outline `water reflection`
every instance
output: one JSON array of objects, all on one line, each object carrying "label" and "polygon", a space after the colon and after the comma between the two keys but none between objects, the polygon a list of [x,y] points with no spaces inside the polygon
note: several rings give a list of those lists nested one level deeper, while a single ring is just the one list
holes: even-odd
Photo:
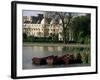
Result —
[{"label": "water reflection", "polygon": [[85,53],[89,53],[90,56],[90,48],[88,47],[73,47],[59,46],[23,46],[23,69],[31,69],[42,68],[43,67],[44,69],[44,66],[39,67],[41,66],[32,65],[32,58],[35,57],[46,57],[52,55],[56,56],[60,56],[66,54],[75,54],[76,55],[78,53],[84,54]]}]

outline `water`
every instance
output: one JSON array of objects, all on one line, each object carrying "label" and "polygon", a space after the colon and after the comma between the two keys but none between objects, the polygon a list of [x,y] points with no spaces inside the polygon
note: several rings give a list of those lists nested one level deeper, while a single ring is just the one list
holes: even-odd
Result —
[{"label": "water", "polygon": [[33,64],[32,63],[32,58],[35,57],[41,57],[39,58],[43,57],[50,56],[50,55],[59,56],[66,54],[75,54],[79,53],[83,54],[87,52],[90,53],[90,48],[76,47],[72,47],[58,46],[45,46],[31,45],[26,45],[28,46],[23,46],[23,69],[30,69],[43,68],[47,67],[47,68],[52,66],[46,66],[48,65],[44,66],[46,65],[40,66],[39,65],[37,66]]}]

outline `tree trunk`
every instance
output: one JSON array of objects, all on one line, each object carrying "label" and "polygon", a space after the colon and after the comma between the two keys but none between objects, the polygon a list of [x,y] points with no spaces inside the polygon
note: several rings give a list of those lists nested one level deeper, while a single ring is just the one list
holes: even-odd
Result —
[{"label": "tree trunk", "polygon": [[66,31],[64,27],[63,29],[63,39],[64,45],[66,42]]}]

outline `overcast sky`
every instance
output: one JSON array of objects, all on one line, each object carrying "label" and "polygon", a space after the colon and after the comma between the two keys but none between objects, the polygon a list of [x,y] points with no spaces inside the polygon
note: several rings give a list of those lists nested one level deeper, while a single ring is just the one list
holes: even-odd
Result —
[{"label": "overcast sky", "polygon": [[23,16],[38,16],[38,14],[44,14],[44,12],[43,11],[39,11],[29,10],[23,10]]},{"label": "overcast sky", "polygon": [[[23,16],[38,16],[38,14],[44,14],[46,12],[44,11],[40,11],[28,10],[23,10]],[[79,16],[83,15],[87,15],[84,13],[78,13]]]}]

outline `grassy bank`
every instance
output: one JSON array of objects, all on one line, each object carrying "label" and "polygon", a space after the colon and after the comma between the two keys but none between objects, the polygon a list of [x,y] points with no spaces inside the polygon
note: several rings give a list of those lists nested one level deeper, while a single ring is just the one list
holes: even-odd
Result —
[{"label": "grassy bank", "polygon": [[23,45],[26,46],[30,45],[30,46],[34,45],[41,46],[49,46],[47,45],[52,46],[60,46],[73,47],[90,47],[90,44],[70,44],[58,43],[36,43],[28,42],[24,42]]}]

